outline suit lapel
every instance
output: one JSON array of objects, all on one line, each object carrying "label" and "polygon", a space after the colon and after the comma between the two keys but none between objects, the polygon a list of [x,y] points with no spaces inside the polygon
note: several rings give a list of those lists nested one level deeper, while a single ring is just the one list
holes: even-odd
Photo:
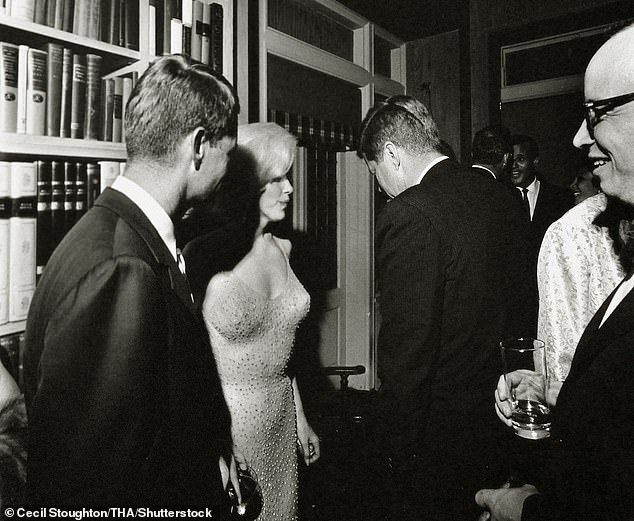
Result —
[{"label": "suit lapel", "polygon": [[193,314],[197,316],[197,311],[192,300],[188,283],[178,267],[171,253],[154,227],[139,207],[123,194],[108,187],[95,202],[95,206],[101,206],[109,209],[115,213],[129,225],[136,232],[146,245],[149,251],[156,262],[158,271],[166,284],[178,297]]}]

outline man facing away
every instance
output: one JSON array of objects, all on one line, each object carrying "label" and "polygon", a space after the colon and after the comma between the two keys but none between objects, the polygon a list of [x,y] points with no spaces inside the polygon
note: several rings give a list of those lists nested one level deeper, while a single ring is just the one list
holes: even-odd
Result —
[{"label": "man facing away", "polygon": [[[541,482],[514,488],[479,491],[475,500],[486,510],[480,518],[501,521],[573,520],[628,521],[634,518],[634,446],[631,441],[634,430],[634,279],[631,268],[625,279],[600,307],[586,328],[575,351],[570,371],[553,403],[551,439],[544,449],[544,458],[537,463]],[[631,58],[634,47],[634,27],[630,26],[607,41],[592,58],[586,70],[584,82],[586,118],[572,141],[576,147],[588,149],[588,155],[604,192],[634,207],[634,63]],[[496,391],[496,407],[500,418],[510,426],[511,407],[506,386],[502,377]]]},{"label": "man facing away", "polygon": [[125,177],[121,177],[97,199],[94,207],[74,226],[54,252],[37,287],[27,320],[25,363],[27,408],[29,423],[29,448],[26,502],[31,505],[212,506],[217,517],[222,519],[224,491],[220,460],[229,441],[229,418],[205,329],[194,306],[184,273],[180,270],[172,223],[193,203],[209,196],[224,175],[229,152],[234,149],[239,105],[230,85],[205,66],[192,65],[184,57],[171,56],[158,59],[137,82],[126,108],[125,126],[128,161]]},{"label": "man facing away", "polygon": [[377,270],[382,322],[378,345],[378,361],[387,448],[394,477],[392,508],[393,520],[458,520],[475,518],[471,494],[482,482],[497,483],[506,478],[503,444],[493,411],[487,411],[488,383],[496,381],[499,363],[498,341],[512,331],[513,313],[522,311],[507,304],[517,300],[514,281],[527,269],[520,239],[524,223],[520,207],[506,188],[492,178],[486,179],[438,152],[438,130],[423,104],[408,96],[396,96],[376,105],[366,116],[361,127],[359,154],[388,196],[393,198],[380,214],[376,227]]},{"label": "man facing away", "polygon": [[510,165],[513,152],[508,129],[500,126],[489,126],[480,130],[475,134],[472,145],[472,167],[477,172],[483,175],[492,177],[499,180],[504,179],[506,168]]}]

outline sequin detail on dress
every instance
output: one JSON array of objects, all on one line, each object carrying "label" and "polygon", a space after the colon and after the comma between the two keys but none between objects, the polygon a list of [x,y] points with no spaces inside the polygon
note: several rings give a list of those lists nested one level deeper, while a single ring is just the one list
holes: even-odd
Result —
[{"label": "sequin detail on dress", "polygon": [[231,414],[233,439],[236,446],[241,450],[256,473],[262,488],[264,507],[257,521],[289,521],[297,519],[297,485],[296,420],[292,386],[286,371],[291,354],[297,326],[309,310],[309,296],[291,269],[287,261],[288,278],[284,289],[277,297],[269,299],[252,289],[232,272],[219,273],[210,281],[203,307],[203,315],[207,326],[223,389]]}]

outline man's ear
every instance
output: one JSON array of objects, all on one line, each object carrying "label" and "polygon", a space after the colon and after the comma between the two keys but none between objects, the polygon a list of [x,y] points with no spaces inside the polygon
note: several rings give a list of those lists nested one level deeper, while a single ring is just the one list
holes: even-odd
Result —
[{"label": "man's ear", "polygon": [[205,132],[203,128],[198,128],[195,132],[193,140],[193,156],[194,166],[196,170],[200,169],[204,155],[204,148],[202,145],[205,138]]},{"label": "man's ear", "polygon": [[540,158],[539,156],[536,156],[532,161],[533,166],[536,168],[537,168],[539,164]]},{"label": "man's ear", "polygon": [[399,168],[401,160],[398,148],[393,142],[387,141],[384,146],[384,159],[391,162],[395,169]]}]

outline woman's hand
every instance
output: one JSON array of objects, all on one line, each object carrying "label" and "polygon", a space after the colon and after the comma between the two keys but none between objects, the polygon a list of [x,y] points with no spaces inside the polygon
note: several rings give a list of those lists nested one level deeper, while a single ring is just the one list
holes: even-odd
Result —
[{"label": "woman's hand", "polygon": [[238,468],[245,470],[249,467],[244,456],[234,444],[231,454],[230,454],[225,457],[221,456],[219,459],[219,466],[224,490],[228,488],[227,487],[230,480],[236,493],[238,499],[238,503],[242,502],[240,486],[238,476]]},{"label": "woman's hand", "polygon": [[298,438],[297,440],[298,450],[303,457],[306,465],[308,466],[318,460],[320,456],[320,442],[319,438],[307,421],[304,415],[298,415],[297,420],[297,432]]}]

